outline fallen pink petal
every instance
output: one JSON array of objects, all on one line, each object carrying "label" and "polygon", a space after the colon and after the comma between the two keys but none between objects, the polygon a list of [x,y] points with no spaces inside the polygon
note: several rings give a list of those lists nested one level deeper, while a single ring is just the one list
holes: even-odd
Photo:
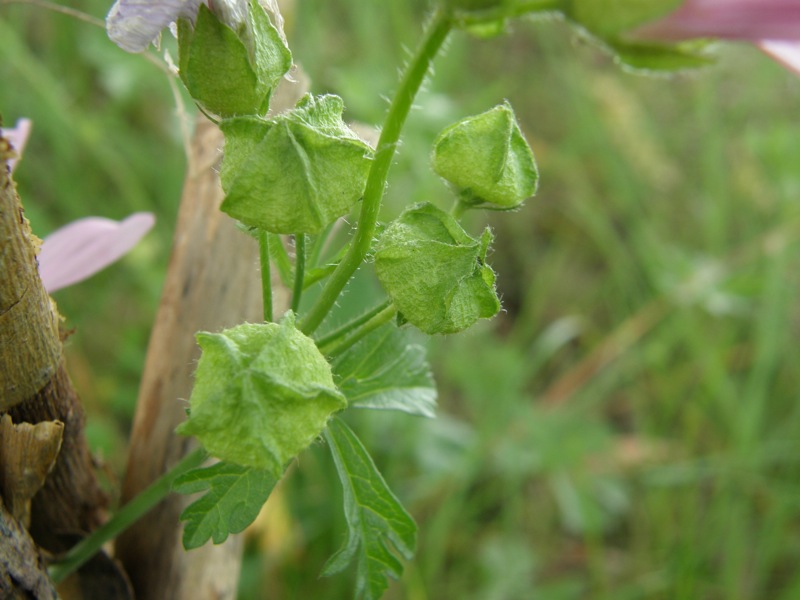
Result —
[{"label": "fallen pink petal", "polygon": [[759,47],[767,54],[787,68],[800,75],[800,41],[795,42],[781,41],[766,41],[759,43]]},{"label": "fallen pink petal", "polygon": [[155,216],[150,213],[135,213],[120,222],[100,217],[89,217],[75,221],[49,235],[44,239],[38,259],[41,279],[48,292],[52,292],[86,279],[118,260],[134,247],[155,224]]},{"label": "fallen pink petal", "polygon": [[2,128],[2,135],[12,146],[17,154],[16,158],[8,159],[8,165],[12,174],[21,158],[32,128],[32,121],[26,118],[18,119],[14,128]]}]

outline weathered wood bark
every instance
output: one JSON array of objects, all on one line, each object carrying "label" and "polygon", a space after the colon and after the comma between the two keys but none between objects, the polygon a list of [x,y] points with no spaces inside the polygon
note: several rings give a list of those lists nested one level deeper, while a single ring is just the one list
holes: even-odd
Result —
[{"label": "weathered wood bark", "polygon": [[6,509],[0,500],[0,598],[7,600],[23,599],[28,600],[56,600],[57,595],[46,573],[46,567],[35,544],[25,529]]},{"label": "weathered wood bark", "polygon": [[11,152],[7,141],[0,136],[0,412],[36,395],[55,374],[61,354],[61,345],[58,335],[58,315],[39,278],[35,252],[40,241],[32,234],[6,166],[6,158]]},{"label": "weathered wood bark", "polygon": [[[133,429],[127,469],[123,487],[123,502],[133,497],[187,453],[193,441],[176,435],[173,430],[185,417],[185,410],[192,387],[192,374],[200,352],[193,335],[199,330],[216,331],[247,321],[256,322],[263,320],[257,242],[238,229],[232,219],[219,211],[223,195],[217,178],[223,140],[218,128],[205,120],[199,124],[192,147],[189,173],[185,182],[173,248],[162,298],[149,346]],[[187,503],[187,498],[172,495],[116,541],[116,556],[124,563],[139,600],[196,600],[234,598],[239,574],[241,542],[236,535],[220,546],[208,545],[188,553],[183,550],[180,539],[182,531],[178,518]],[[276,306],[286,305],[286,293],[276,281]]]},{"label": "weathered wood bark", "polygon": [[[58,330],[58,314],[41,282],[36,261],[36,251],[39,241],[31,232],[12,181],[5,166],[5,159],[9,150],[6,140],[0,139],[0,412],[8,411],[15,423],[60,422],[64,424],[62,446],[53,470],[32,501],[29,532],[37,545],[55,553],[65,550],[77,536],[85,535],[101,522],[107,499],[97,483],[94,464],[84,437],[82,408],[64,367]],[[64,542],[63,535],[70,535],[70,542]]]}]

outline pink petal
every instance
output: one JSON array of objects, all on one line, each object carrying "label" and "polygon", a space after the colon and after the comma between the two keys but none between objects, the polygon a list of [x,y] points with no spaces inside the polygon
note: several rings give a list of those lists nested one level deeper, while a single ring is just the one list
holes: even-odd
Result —
[{"label": "pink petal", "polygon": [[13,173],[17,163],[21,158],[24,149],[30,134],[32,126],[32,121],[26,118],[18,119],[14,128],[2,128],[2,136],[9,142],[16,152],[16,158],[9,159],[8,163],[11,173]]},{"label": "pink petal", "polygon": [[56,231],[44,239],[38,258],[40,276],[47,291],[52,292],[86,279],[116,261],[133,248],[154,225],[155,217],[150,213],[136,213],[119,222],[99,217],[89,217],[75,221]]},{"label": "pink petal", "polygon": [[144,51],[159,35],[163,29],[180,18],[186,18],[194,21],[202,0],[117,0],[108,13],[106,20],[106,27],[108,35],[112,41],[126,51],[136,53]]},{"label": "pink petal", "polygon": [[800,75],[800,42],[770,41],[762,41],[758,46],[766,53],[789,69]]},{"label": "pink petal", "polygon": [[636,30],[635,37],[666,40],[679,40],[701,38],[716,38],[755,41],[766,40],[800,40],[800,0],[686,0],[679,8],[665,17]]}]

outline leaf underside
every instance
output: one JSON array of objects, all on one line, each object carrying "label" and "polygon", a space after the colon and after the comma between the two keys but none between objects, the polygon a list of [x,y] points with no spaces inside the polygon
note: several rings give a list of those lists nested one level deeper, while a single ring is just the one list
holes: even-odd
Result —
[{"label": "leaf underside", "polygon": [[348,527],[348,537],[344,544],[328,561],[324,567],[322,574],[328,576],[342,571],[355,559],[357,566],[355,600],[378,600],[388,586],[387,575],[397,579],[402,573],[403,566],[400,560],[391,550],[391,545],[407,560],[412,558],[416,544],[416,524],[388,487],[365,448],[348,426],[338,418],[333,418],[323,434],[330,448],[343,489],[345,515]]}]

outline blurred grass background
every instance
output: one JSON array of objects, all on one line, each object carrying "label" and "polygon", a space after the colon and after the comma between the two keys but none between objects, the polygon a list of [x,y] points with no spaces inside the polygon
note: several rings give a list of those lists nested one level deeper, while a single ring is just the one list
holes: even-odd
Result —
[{"label": "blurred grass background", "polygon": [[[800,332],[800,81],[750,47],[721,46],[717,67],[667,80],[623,73],[605,54],[579,40],[560,22],[516,22],[509,35],[489,41],[454,35],[412,117],[390,181],[387,216],[409,202],[428,200],[449,206],[449,193],[426,163],[432,138],[445,125],[509,99],[537,156],[541,178],[539,194],[519,212],[469,216],[473,232],[489,221],[498,236],[492,261],[506,311],[464,334],[434,340],[431,350],[441,397],[440,417],[430,422],[394,414],[360,413],[352,419],[386,477],[419,522],[418,557],[386,595],[391,599],[787,599],[800,598],[800,353],[796,341]],[[0,110],[7,125],[23,115],[34,119],[33,138],[16,175],[28,216],[40,236],[75,218],[92,214],[120,218],[135,210],[153,210],[158,228],[131,255],[94,279],[55,294],[67,327],[76,329],[68,346],[70,370],[88,409],[91,441],[115,474],[120,472],[149,332],[167,262],[185,162],[174,98],[164,74],[145,60],[118,50],[98,27],[35,6],[0,2]],[[347,119],[379,124],[407,49],[414,46],[427,7],[425,1],[368,3],[351,0],[296,0],[287,12],[294,57],[311,76],[315,93],[335,92],[345,99]],[[282,485],[283,493],[249,536],[240,598],[349,598],[353,589],[349,577],[317,578],[323,564],[345,537],[338,485],[324,447],[305,452]],[[101,18],[109,4],[95,0],[79,0],[70,5]]]}]

